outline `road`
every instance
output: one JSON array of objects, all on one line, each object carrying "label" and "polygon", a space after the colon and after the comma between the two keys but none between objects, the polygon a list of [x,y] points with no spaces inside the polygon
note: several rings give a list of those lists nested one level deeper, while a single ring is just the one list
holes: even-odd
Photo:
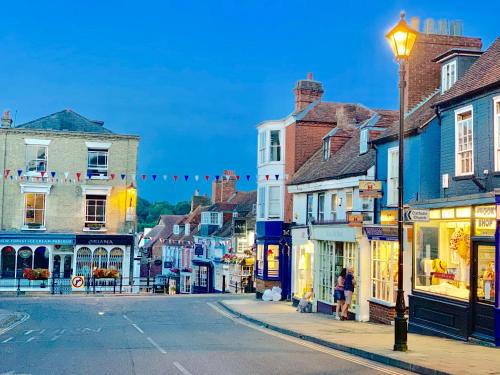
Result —
[{"label": "road", "polygon": [[218,296],[140,296],[101,297],[76,297],[0,298],[0,306],[4,309],[28,313],[30,318],[0,336],[0,374],[31,374],[35,375],[78,374],[170,374],[174,375],[229,374],[245,375],[268,374],[408,374],[402,370],[394,369],[272,332],[229,317],[217,307]]}]

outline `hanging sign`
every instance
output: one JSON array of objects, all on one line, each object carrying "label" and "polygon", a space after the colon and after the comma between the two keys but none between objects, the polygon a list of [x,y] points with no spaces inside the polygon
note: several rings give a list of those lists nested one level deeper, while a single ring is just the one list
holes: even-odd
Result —
[{"label": "hanging sign", "polygon": [[372,181],[363,180],[359,181],[359,196],[362,198],[382,198],[383,195],[382,190],[382,182],[380,181]]},{"label": "hanging sign", "polygon": [[493,205],[489,206],[481,206],[475,207],[474,211],[475,223],[475,235],[480,236],[494,236],[496,228],[496,207]]},{"label": "hanging sign", "polygon": [[398,211],[396,210],[381,210],[381,216],[380,221],[381,219],[381,224],[386,225],[393,225],[397,224],[397,215]]},{"label": "hanging sign", "polygon": [[361,227],[363,223],[363,215],[361,214],[348,213],[347,216],[348,221],[348,225],[354,227]]}]

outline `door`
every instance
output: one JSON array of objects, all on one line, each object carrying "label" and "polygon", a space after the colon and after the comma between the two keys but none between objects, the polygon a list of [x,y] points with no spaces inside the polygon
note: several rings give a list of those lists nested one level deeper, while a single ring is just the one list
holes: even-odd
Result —
[{"label": "door", "polygon": [[72,274],[72,256],[70,255],[65,255],[64,260],[63,278],[70,278]]},{"label": "door", "polygon": [[53,262],[52,270],[52,274],[54,278],[59,278],[60,276],[60,269],[61,259],[60,255],[54,255]]},{"label": "door", "polygon": [[472,335],[475,336],[493,339],[495,326],[494,324],[495,276],[495,247],[493,243],[474,243],[473,250],[473,259],[471,280],[472,294],[471,292],[472,302]]}]

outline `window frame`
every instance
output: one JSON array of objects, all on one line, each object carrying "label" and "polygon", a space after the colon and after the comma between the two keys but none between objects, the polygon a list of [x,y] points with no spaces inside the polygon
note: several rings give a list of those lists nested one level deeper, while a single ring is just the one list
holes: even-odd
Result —
[{"label": "window frame", "polygon": [[267,130],[262,130],[264,131],[259,132],[258,145],[258,156],[259,164],[263,164],[266,163],[266,158],[267,138]]},{"label": "window frame", "polygon": [[[457,80],[457,60],[453,60],[443,65],[441,69],[441,92],[442,94],[448,90],[454,85]],[[448,75],[451,71],[451,67],[453,67],[453,72],[454,74],[452,78]]]},{"label": "window frame", "polygon": [[338,193],[332,193],[331,196],[330,208],[330,212],[331,220],[333,221],[337,220],[338,210],[339,204],[339,200]]},{"label": "window frame", "polygon": [[[269,154],[268,161],[271,162],[281,162],[281,134],[281,130],[279,129],[269,130]],[[277,145],[273,145],[272,141],[272,137],[273,133],[278,133],[278,143]],[[276,148],[277,150],[277,160],[274,160],[273,155],[273,149]]]},{"label": "window frame", "polygon": [[328,137],[323,140],[323,160],[326,161],[330,159],[331,153],[331,137]]},{"label": "window frame", "polygon": [[368,148],[369,130],[368,128],[363,128],[365,129],[361,129],[360,134],[360,138],[359,142],[360,148],[360,154],[364,154],[364,153],[368,152]]},{"label": "window frame", "polygon": [[[454,115],[455,141],[454,155],[455,161],[455,176],[470,176],[474,174],[474,119],[473,108],[472,104],[467,106],[463,107],[456,110]],[[459,157],[458,147],[459,137],[459,126],[463,124],[466,121],[470,121],[470,128],[471,146],[470,150],[462,151],[459,153],[462,154],[467,152],[471,152],[471,171],[463,172],[459,166],[459,162],[463,161]],[[470,111],[470,119],[464,120],[458,120],[459,116],[464,114]]]},{"label": "window frame", "polygon": [[[109,149],[87,148],[87,173],[91,178],[108,177],[109,161]],[[104,167],[98,165],[91,167],[90,162],[90,157],[91,153],[104,153],[106,162]],[[96,159],[99,160],[99,154]]]},{"label": "window frame", "polygon": [[[267,218],[272,219],[280,219],[282,214],[281,215],[282,209],[282,199],[281,186],[279,185],[269,185],[267,188],[268,201],[267,210]],[[272,203],[271,194],[271,190],[275,191],[276,189],[278,193],[278,198],[272,200],[278,202],[278,212],[271,212]]]},{"label": "window frame", "polygon": [[[388,148],[387,153],[387,193],[386,206],[397,206],[398,202],[398,195],[399,173],[398,163],[399,161],[399,146]],[[394,162],[396,165],[395,172],[398,175],[394,176],[393,175],[391,166],[391,162]],[[396,157],[392,156],[396,154]]]},{"label": "window frame", "polygon": [[259,186],[258,189],[258,218],[261,219],[265,219],[265,214],[266,214],[265,210],[266,204],[266,187],[264,186]]},{"label": "window frame", "polygon": [[[45,174],[48,170],[48,144],[29,143],[25,143],[25,171],[26,175],[41,175],[41,172],[45,172]],[[44,161],[45,169],[43,170],[38,170],[38,166],[37,165],[36,170],[30,170],[29,171],[28,166],[31,161],[35,161],[36,162],[40,161]],[[36,153],[37,157],[33,159],[29,159],[29,151],[27,151],[31,148],[36,148],[34,147],[38,148]],[[39,159],[38,156],[38,150],[42,147],[45,151],[45,159]]]},{"label": "window frame", "polygon": [[500,171],[500,133],[499,135],[500,129],[500,96],[495,96],[497,97],[493,97],[493,119],[494,141],[494,158],[495,170],[496,172]]},{"label": "window frame", "polygon": [[[89,225],[102,225],[101,229],[104,229],[106,226],[106,221],[107,195],[97,195],[87,194],[85,197],[85,222],[84,227],[89,229]],[[94,201],[95,205],[94,206],[94,212],[93,216],[97,219],[97,216],[102,216],[103,220],[102,221],[94,220],[89,220],[89,201]],[[97,201],[104,201],[103,208],[103,215],[97,215]]]},{"label": "window frame", "polygon": [[[28,228],[30,224],[40,225],[35,229],[44,229],[46,225],[46,203],[47,194],[42,192],[24,192],[23,219],[23,229]],[[43,198],[42,203],[43,201],[43,208],[41,209],[35,208],[31,208],[30,211],[33,211],[34,218],[36,218],[36,211],[42,211],[42,219],[43,219],[41,223],[37,223],[33,222],[29,223],[27,221],[27,203],[28,195],[34,195],[34,201],[36,205],[36,196],[42,196]]]},{"label": "window frame", "polygon": [[319,222],[323,222],[325,219],[325,194],[324,192],[320,192],[317,196],[317,221]]},{"label": "window frame", "polygon": [[314,220],[314,214],[313,216],[314,210],[313,205],[314,201],[314,197],[312,193],[307,193],[306,196],[306,223],[308,224],[312,221],[310,220]]}]

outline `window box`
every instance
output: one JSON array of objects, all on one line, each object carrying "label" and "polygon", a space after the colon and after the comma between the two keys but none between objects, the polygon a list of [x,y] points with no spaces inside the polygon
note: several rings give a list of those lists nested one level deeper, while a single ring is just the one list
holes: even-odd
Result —
[{"label": "window box", "polygon": [[86,223],[85,226],[84,230],[89,231],[106,231],[105,224],[97,223]]}]

